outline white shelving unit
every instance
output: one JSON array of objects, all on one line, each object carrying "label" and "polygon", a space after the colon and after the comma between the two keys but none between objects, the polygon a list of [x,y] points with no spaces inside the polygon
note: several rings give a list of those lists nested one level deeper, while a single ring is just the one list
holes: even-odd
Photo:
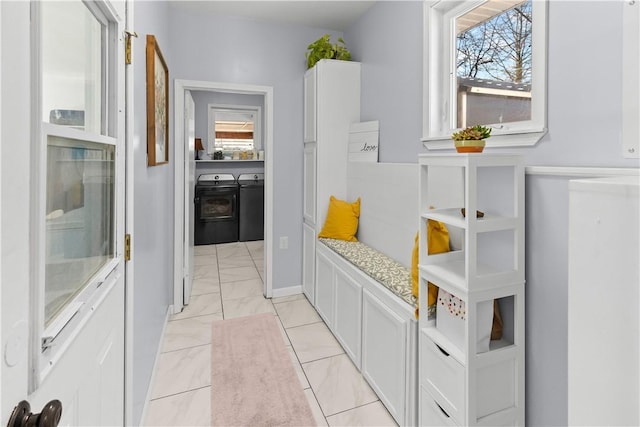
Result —
[{"label": "white shelving unit", "polygon": [[[421,315],[419,327],[419,421],[423,426],[524,425],[524,170],[519,156],[499,154],[457,154],[435,155],[428,154],[419,156],[420,174],[420,256],[419,260],[420,282],[420,307],[427,307],[427,281],[464,301],[466,317],[445,321],[445,310],[438,310],[435,321]],[[427,220],[445,222],[450,234],[452,251],[431,256],[427,253]],[[498,300],[504,324],[503,338],[486,344],[493,316],[493,300]],[[430,188],[430,176],[443,171],[458,178],[451,182],[455,192],[441,199],[442,189]],[[485,213],[481,219],[475,215],[476,210]],[[465,208],[466,216],[462,215],[461,208]],[[486,336],[484,343],[477,341]]]}]

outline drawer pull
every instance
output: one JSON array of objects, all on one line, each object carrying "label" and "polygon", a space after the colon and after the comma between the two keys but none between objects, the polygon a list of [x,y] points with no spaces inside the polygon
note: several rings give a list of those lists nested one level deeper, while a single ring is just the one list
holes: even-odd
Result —
[{"label": "drawer pull", "polygon": [[450,354],[447,352],[441,347],[437,344],[434,343],[438,349],[439,349],[441,353],[445,355],[447,358]]},{"label": "drawer pull", "polygon": [[447,413],[438,403],[434,401],[434,402],[443,414],[448,418],[450,418],[449,414],[447,414]]}]

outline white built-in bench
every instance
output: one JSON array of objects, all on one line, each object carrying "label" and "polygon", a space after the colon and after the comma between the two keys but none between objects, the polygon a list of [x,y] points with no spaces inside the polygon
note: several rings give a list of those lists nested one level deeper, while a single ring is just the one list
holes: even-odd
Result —
[{"label": "white built-in bench", "polygon": [[[418,330],[414,312],[415,302],[411,293],[410,276],[411,254],[416,232],[419,228],[418,189],[419,177],[417,164],[349,162],[347,172],[347,200],[353,201],[361,196],[361,206],[357,237],[361,243],[334,243],[318,240],[315,249],[315,292],[314,303],[318,311],[353,361],[400,426],[417,425],[417,384]],[[450,168],[441,170],[435,168],[430,189],[436,199],[446,201],[452,184],[463,178]],[[383,267],[368,269],[367,265]]]},{"label": "white built-in bench", "polygon": [[417,323],[415,316],[416,301],[412,294],[410,270],[382,253],[360,242],[349,242],[331,239],[319,239],[316,248],[316,309],[343,347],[348,355],[380,398],[399,425],[417,425]]}]

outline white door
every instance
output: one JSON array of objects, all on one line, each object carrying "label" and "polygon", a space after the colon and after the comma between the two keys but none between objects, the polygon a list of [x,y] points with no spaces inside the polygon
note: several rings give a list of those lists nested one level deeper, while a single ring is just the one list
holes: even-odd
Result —
[{"label": "white door", "polygon": [[183,237],[184,267],[184,304],[187,305],[190,300],[193,278],[194,242],[194,207],[193,203],[195,196],[195,104],[190,91],[185,91],[184,143],[185,153],[185,174],[184,181],[185,187],[184,192],[185,196],[184,207],[184,233]]},{"label": "white door", "polygon": [[2,136],[0,163],[1,241],[0,276],[0,341],[2,348],[0,363],[0,424],[6,425],[12,410],[21,400],[28,400],[33,412],[40,412],[47,401],[59,399],[63,407],[60,425],[120,425],[124,423],[124,218],[124,58],[123,25],[125,17],[125,1],[87,2],[74,0],[63,2],[0,2],[1,86],[0,128]]}]

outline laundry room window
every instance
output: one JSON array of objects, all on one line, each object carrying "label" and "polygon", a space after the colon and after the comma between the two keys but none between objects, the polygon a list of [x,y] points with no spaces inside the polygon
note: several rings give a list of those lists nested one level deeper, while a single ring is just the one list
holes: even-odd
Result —
[{"label": "laundry room window", "polygon": [[208,144],[206,151],[211,157],[216,152],[222,152],[224,159],[242,159],[246,160],[262,147],[260,122],[261,124],[261,110],[258,106],[254,108],[244,107],[222,106],[209,105],[208,126]]},{"label": "laundry room window", "polygon": [[38,196],[35,207],[38,271],[36,278],[37,294],[35,316],[40,329],[39,362],[40,374],[44,376],[67,342],[91,312],[91,307],[105,290],[101,286],[118,263],[116,255],[116,196],[118,145],[117,133],[116,82],[117,24],[104,3],[72,0],[61,2],[37,2],[33,11],[39,24],[36,40],[40,74],[38,78],[40,113],[39,133],[41,141],[34,187]]}]

